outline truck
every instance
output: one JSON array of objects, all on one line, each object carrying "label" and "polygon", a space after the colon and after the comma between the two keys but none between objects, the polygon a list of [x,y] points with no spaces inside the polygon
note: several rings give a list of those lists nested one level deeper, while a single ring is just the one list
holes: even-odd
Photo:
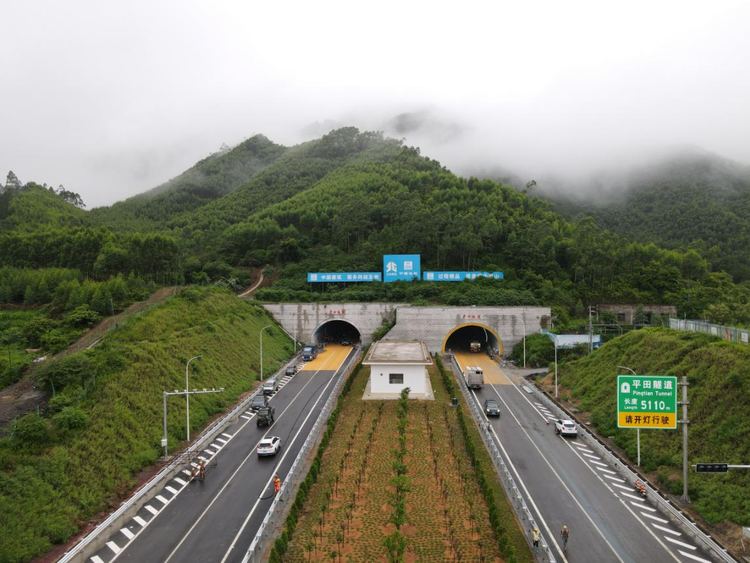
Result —
[{"label": "truck", "polygon": [[302,351],[302,357],[304,361],[312,361],[317,357],[318,351],[317,347],[313,346],[305,346]]},{"label": "truck", "polygon": [[471,366],[467,366],[464,371],[464,377],[467,388],[472,389],[482,389],[484,385],[483,370],[479,367]]},{"label": "truck", "polygon": [[275,415],[275,408],[269,405],[260,408],[257,413],[256,423],[257,427],[265,426],[269,426],[274,423]]},{"label": "truck", "polygon": [[473,353],[477,353],[481,351],[481,345],[480,341],[476,340],[474,340],[470,342],[470,351]]}]

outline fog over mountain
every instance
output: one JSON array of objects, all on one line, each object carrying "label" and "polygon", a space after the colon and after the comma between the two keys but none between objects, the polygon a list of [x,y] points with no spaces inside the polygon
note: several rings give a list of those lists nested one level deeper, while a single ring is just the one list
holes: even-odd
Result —
[{"label": "fog over mountain", "polygon": [[732,0],[708,4],[696,2],[634,2],[624,6],[593,2],[488,5],[479,1],[447,6],[430,2],[380,2],[377,7],[336,1],[249,4],[229,1],[206,4],[136,1],[117,6],[85,0],[63,3],[44,1],[2,4],[0,16],[6,25],[0,39],[4,85],[0,116],[0,175],[12,169],[21,180],[60,184],[81,194],[89,207],[109,204],[161,184],[225,144],[234,145],[258,132],[286,146],[317,137],[340,124],[379,130],[408,142],[462,175],[501,168],[524,180],[555,176],[574,188],[600,170],[628,169],[676,146],[690,145],[745,164],[750,163],[750,38],[750,3]]}]

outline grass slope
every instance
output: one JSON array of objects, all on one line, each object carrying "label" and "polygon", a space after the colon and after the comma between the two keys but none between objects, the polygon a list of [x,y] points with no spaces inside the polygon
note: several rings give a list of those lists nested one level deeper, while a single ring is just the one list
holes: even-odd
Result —
[{"label": "grass slope", "polygon": [[[611,341],[589,356],[560,367],[559,382],[571,390],[574,400],[580,400],[580,407],[591,413],[591,422],[603,436],[615,436],[615,441],[632,459],[636,459],[636,431],[616,428],[616,377],[619,372],[618,365],[624,365],[641,374],[687,376],[689,385],[689,442],[688,463],[707,462],[726,462],[734,464],[747,464],[750,460],[750,441],[746,438],[750,433],[750,349],[701,334],[676,332],[665,329],[645,329],[629,333]],[[727,520],[737,524],[750,525],[750,472],[738,470],[712,475],[696,474],[690,469],[689,474],[689,494],[695,510],[708,522],[714,524]],[[644,470],[656,473],[657,478],[675,494],[682,493],[682,431],[641,431],[641,459]]]},{"label": "grass slope", "polygon": [[[50,402],[50,411],[58,411],[50,420],[33,414],[18,420],[14,436],[0,440],[0,506],[4,507],[0,521],[0,562],[24,562],[49,550],[53,544],[66,541],[84,521],[111,507],[110,502],[130,490],[139,471],[157,461],[161,454],[162,420],[162,390],[183,389],[185,364],[187,358],[202,353],[203,357],[191,363],[191,387],[226,388],[223,394],[192,397],[190,402],[191,428],[196,432],[213,415],[225,409],[243,392],[251,388],[259,370],[259,329],[273,321],[262,310],[223,291],[187,289],[178,295],[127,321],[97,348],[66,358],[47,368],[47,377],[57,380],[58,395]],[[264,334],[264,359],[268,372],[292,354],[292,343],[280,329],[272,328]],[[169,445],[176,447],[185,435],[185,400],[171,397],[168,401]]]}]

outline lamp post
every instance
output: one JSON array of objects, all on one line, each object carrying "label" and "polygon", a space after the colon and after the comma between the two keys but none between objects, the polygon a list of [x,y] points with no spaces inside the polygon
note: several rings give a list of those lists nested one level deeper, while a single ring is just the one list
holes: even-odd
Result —
[{"label": "lamp post", "polygon": [[[186,435],[187,435],[186,439],[189,443],[190,437],[189,414],[189,394],[186,394]],[[188,379],[189,375],[189,365],[192,360],[202,357],[202,355],[198,355],[189,359],[186,364],[186,391],[189,391],[189,383]]]},{"label": "lamp post", "polygon": [[557,349],[558,349],[557,344],[557,336],[556,334],[554,339],[555,357],[555,398],[559,397],[558,390],[558,370]]},{"label": "lamp post", "polygon": [[264,330],[268,328],[270,328],[274,325],[267,325],[261,329],[259,334],[260,342],[260,377],[261,383],[263,380],[263,356],[262,335]]},{"label": "lamp post", "polygon": [[[640,466],[641,453],[640,444],[640,428],[637,428],[637,466]],[[617,366],[618,368],[630,371],[633,375],[637,375],[637,373],[632,369],[625,366]]]},{"label": "lamp post", "polygon": [[525,313],[525,308],[524,308],[522,313],[521,320],[523,324],[523,332],[524,330],[523,339],[523,367],[526,368],[526,351],[525,340],[526,334]]},{"label": "lamp post", "polygon": [[168,396],[186,395],[187,398],[192,394],[202,394],[219,393],[224,391],[224,387],[218,390],[214,389],[209,390],[205,389],[201,391],[196,390],[190,391],[187,389],[184,391],[180,391],[176,390],[172,392],[163,391],[163,437],[161,441],[161,444],[164,449],[164,453],[165,459],[168,455],[167,421],[167,402],[166,400]]}]

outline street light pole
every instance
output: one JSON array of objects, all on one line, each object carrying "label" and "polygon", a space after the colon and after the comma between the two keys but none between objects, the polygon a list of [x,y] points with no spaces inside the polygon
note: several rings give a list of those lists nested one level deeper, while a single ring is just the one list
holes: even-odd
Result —
[{"label": "street light pole", "polygon": [[[186,394],[186,408],[187,418],[186,425],[187,423],[186,429],[187,429],[186,433],[187,435],[186,439],[189,443],[190,437],[189,414],[189,394]],[[195,359],[202,357],[202,355],[198,355],[191,358],[187,361],[186,368],[186,385],[185,390],[189,392],[189,383],[188,379],[189,373],[188,371],[190,362]],[[166,436],[166,430],[165,433]]]},{"label": "street light pole", "polygon": [[555,398],[559,397],[558,390],[558,370],[557,351],[558,347],[557,346],[557,335],[555,335],[554,343],[555,349]]},{"label": "street light pole", "polygon": [[274,325],[267,325],[261,329],[259,334],[260,342],[260,380],[262,383],[263,379],[263,356],[262,335],[264,330],[268,328],[270,328]]},{"label": "street light pole", "polygon": [[[640,440],[640,428],[637,428],[637,466],[640,466],[641,455]],[[618,368],[623,369],[630,371],[634,376],[638,374],[632,369],[625,366],[617,366]]]},{"label": "street light pole", "polygon": [[524,330],[523,339],[523,367],[526,368],[526,351],[525,340],[526,334],[525,313],[525,307],[522,311],[522,313],[521,320],[523,324],[523,332]]}]

